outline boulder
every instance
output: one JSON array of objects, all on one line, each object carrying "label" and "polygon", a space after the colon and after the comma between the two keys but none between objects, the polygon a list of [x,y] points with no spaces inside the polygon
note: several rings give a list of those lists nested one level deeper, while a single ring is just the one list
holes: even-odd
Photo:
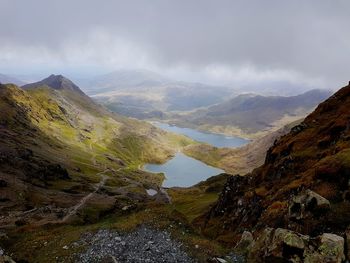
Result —
[{"label": "boulder", "polygon": [[10,256],[3,255],[5,256],[0,256],[0,263],[17,263],[13,260],[9,257]]},{"label": "boulder", "polygon": [[345,247],[346,247],[345,251],[347,252],[346,256],[349,261],[350,257],[350,228],[349,226],[345,232]]},{"label": "boulder", "polygon": [[295,219],[299,220],[307,217],[310,215],[319,213],[324,211],[328,211],[330,208],[330,203],[327,199],[316,193],[310,190],[307,190],[292,198],[290,202],[289,209],[289,217]]},{"label": "boulder", "polygon": [[306,207],[308,210],[319,209],[324,209],[328,210],[330,207],[330,203],[327,199],[316,193],[310,190],[307,190],[306,193],[307,197],[306,198]]},{"label": "boulder", "polygon": [[237,244],[234,249],[235,253],[245,256],[248,255],[248,254],[252,247],[254,241],[252,233],[247,231],[244,231],[240,240]]},{"label": "boulder", "polygon": [[252,247],[247,256],[247,262],[258,262],[256,263],[262,262],[260,263],[265,262],[265,259],[268,254],[268,252],[270,245],[270,239],[271,241],[273,235],[274,229],[270,228],[265,228],[262,232],[253,243]]},{"label": "boulder", "polygon": [[315,238],[311,238],[308,236],[299,234],[299,233],[285,229],[277,228],[279,229],[266,228],[252,243],[251,248],[247,255],[247,262],[296,262],[319,263],[340,263],[345,260],[344,249],[344,239],[338,235],[327,233],[325,233]]},{"label": "boulder", "polygon": [[17,263],[10,258],[10,257],[5,254],[5,252],[1,247],[0,250],[0,263]]},{"label": "boulder", "polygon": [[317,249],[313,250],[310,249],[306,250],[304,254],[305,258],[305,262],[312,263],[340,263],[345,260],[344,249],[344,239],[337,235],[328,233],[324,233],[316,239],[316,244],[318,245]]}]

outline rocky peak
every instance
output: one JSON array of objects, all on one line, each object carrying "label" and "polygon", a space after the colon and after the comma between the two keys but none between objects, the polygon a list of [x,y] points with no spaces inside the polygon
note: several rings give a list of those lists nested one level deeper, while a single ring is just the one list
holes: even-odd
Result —
[{"label": "rocky peak", "polygon": [[22,86],[23,89],[30,89],[42,86],[47,86],[53,89],[58,90],[67,90],[74,91],[79,93],[83,93],[78,86],[73,83],[72,81],[65,77],[61,75],[55,75],[53,74],[48,77],[38,82],[33,83]]}]

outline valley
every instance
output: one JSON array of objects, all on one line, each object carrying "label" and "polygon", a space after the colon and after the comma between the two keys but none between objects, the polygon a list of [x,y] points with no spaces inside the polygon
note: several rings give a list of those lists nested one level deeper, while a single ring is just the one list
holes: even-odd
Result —
[{"label": "valley", "polygon": [[331,91],[327,90],[314,89],[303,93],[287,96],[253,93],[246,91],[242,93],[237,89],[226,87],[218,87],[195,83],[189,83],[171,80],[154,72],[139,70],[137,71],[118,71],[90,80],[90,85],[96,88],[87,90],[94,100],[105,106],[110,110],[130,117],[163,123],[184,128],[194,129],[199,131],[251,139],[257,139],[277,130],[286,125],[303,118],[309,113],[322,101],[331,95]]},{"label": "valley", "polygon": [[291,1],[231,0],[221,1],[203,0],[154,1],[131,0],[95,1],[74,0],[44,1],[0,0],[0,263],[350,263],[350,88],[349,73],[350,39],[350,1]]},{"label": "valley", "polygon": [[[331,211],[337,216],[337,205],[347,214],[347,206],[333,196],[340,186],[327,177],[314,184],[310,181],[308,169],[297,177],[290,177],[287,159],[271,168],[270,162],[276,160],[274,149],[282,148],[282,159],[286,150],[284,141],[289,139],[297,142],[304,130],[313,127],[309,132],[318,134],[318,125],[312,126],[314,121],[327,129],[317,143],[318,151],[323,153],[317,173],[333,173],[328,166],[328,149],[329,141],[339,140],[337,162],[346,170],[346,164],[341,160],[347,156],[346,135],[334,137],[338,130],[346,131],[345,123],[332,123],[330,129],[318,115],[329,110],[338,111],[333,100],[347,101],[348,86],[319,106],[307,119],[301,118],[283,126],[281,121],[274,129],[260,133],[256,139],[249,140],[238,137],[206,132],[153,120],[148,122],[127,117],[111,112],[91,99],[75,83],[60,75],[52,75],[43,80],[20,87],[13,84],[0,85],[1,160],[0,244],[16,261],[43,262],[53,261],[62,262],[89,262],[98,256],[100,260],[116,260],[115,254],[152,260],[163,248],[166,258],[182,258],[189,263],[192,259],[201,262],[224,260],[228,262],[248,258],[256,259],[254,246],[249,254],[231,245],[241,242],[241,228],[236,228],[236,221],[245,222],[246,229],[260,235],[267,225],[274,228],[282,227],[281,216],[286,216],[287,206],[296,202],[288,193],[292,190],[302,195],[306,190],[320,200],[332,200],[336,206]],[[305,165],[313,165],[313,152],[303,151],[303,146],[299,146],[293,158],[304,160],[304,155],[309,156]],[[289,231],[297,233],[312,234],[306,229],[288,219]],[[324,213],[330,228],[346,219]],[[324,230],[317,227],[311,217],[308,227],[313,227],[315,235],[322,234]],[[229,200],[243,198],[242,205],[235,206]],[[147,244],[141,250],[135,251],[134,244]],[[303,171],[301,164],[296,164],[292,170]],[[288,174],[282,183],[277,179],[284,173]],[[263,225],[253,228],[254,218]],[[146,237],[144,232],[158,240],[153,241]],[[248,210],[240,210],[245,204]],[[316,251],[307,251],[314,256]],[[345,231],[341,227],[334,230]],[[279,168],[281,175],[276,174]]]}]

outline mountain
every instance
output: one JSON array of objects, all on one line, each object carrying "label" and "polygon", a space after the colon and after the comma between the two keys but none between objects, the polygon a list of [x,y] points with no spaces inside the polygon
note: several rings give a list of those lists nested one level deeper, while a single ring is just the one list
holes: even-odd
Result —
[{"label": "mountain", "polygon": [[227,243],[237,243],[243,231],[247,230],[242,237],[246,244],[251,262],[277,262],[294,258],[295,262],[340,262],[346,258],[344,254],[348,249],[350,214],[349,198],[350,160],[350,131],[349,127],[350,113],[350,85],[341,89],[320,105],[300,124],[296,126],[286,135],[277,140],[272,147],[268,150],[264,164],[250,173],[243,176],[238,175],[229,177],[218,200],[207,214],[197,219],[204,233]]},{"label": "mountain", "polygon": [[[159,189],[164,177],[142,171],[138,167],[149,162],[156,163],[163,162],[184,146],[193,143],[190,139],[165,132],[147,123],[117,115],[96,104],[73,83],[62,76],[53,75],[39,82],[27,85],[22,89],[12,84],[0,85],[0,224],[1,228],[11,228],[17,226],[37,226],[69,222],[74,219],[83,222],[97,221],[100,214],[111,213],[127,205],[136,206],[150,200],[146,188]],[[161,200],[164,196],[160,193],[156,196]]]},{"label": "mountain", "polygon": [[0,73],[0,83],[6,84],[11,83],[18,85],[23,85],[26,84],[22,81],[14,77],[3,74]]},{"label": "mountain", "polygon": [[200,109],[192,112],[174,115],[170,120],[171,122],[181,126],[189,127],[228,134],[239,135],[246,137],[258,137],[267,132],[272,130],[276,130],[285,125],[295,120],[302,118],[316,107],[318,103],[325,99],[330,95],[330,91],[322,90],[312,90],[296,96],[287,97],[279,96],[264,96],[252,94],[243,94],[235,97],[227,101],[209,107],[205,109]]},{"label": "mountain", "polygon": [[[199,107],[208,106],[223,101],[227,96],[231,96],[233,92],[230,88],[217,86],[212,86],[199,83],[195,83],[176,81],[170,79],[153,72],[145,70],[121,70],[97,77],[89,82],[86,89],[95,100],[104,105],[112,111],[140,119],[147,118],[151,118],[167,111],[175,111],[192,110]],[[153,114],[156,110],[157,114]]]},{"label": "mountain", "polygon": [[48,77],[40,81],[33,83],[27,84],[22,86],[22,89],[31,89],[43,86],[46,86],[51,88],[55,90],[67,90],[76,92],[86,96],[77,85],[76,85],[70,80],[61,75],[55,75],[53,74]]}]

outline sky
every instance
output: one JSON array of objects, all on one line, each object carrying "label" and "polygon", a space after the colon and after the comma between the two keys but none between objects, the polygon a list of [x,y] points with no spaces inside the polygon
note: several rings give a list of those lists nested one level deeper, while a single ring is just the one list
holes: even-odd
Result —
[{"label": "sky", "polygon": [[15,0],[0,0],[0,73],[15,74],[41,74],[60,73],[83,78],[105,73],[120,69],[148,69],[177,79],[223,85],[240,86],[263,83],[287,83],[304,87],[337,88],[347,83],[350,78],[350,14],[350,0],[295,0],[291,1],[271,0],[129,0],[33,0],[29,1]]}]

